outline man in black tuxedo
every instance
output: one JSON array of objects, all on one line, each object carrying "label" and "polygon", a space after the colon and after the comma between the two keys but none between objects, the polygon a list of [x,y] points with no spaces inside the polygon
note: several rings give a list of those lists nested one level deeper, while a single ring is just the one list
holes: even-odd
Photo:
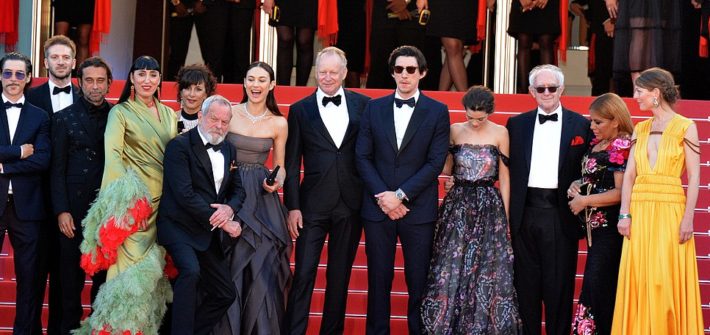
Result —
[{"label": "man in black tuxedo", "polygon": [[31,81],[32,66],[29,58],[21,54],[13,52],[7,54],[0,59],[0,68],[2,68],[2,104],[0,104],[0,250],[4,240],[5,230],[9,233],[10,242],[14,250],[14,260],[16,280],[16,314],[13,335],[26,335],[31,334],[39,316],[36,312],[36,302],[40,293],[35,279],[38,272],[38,248],[41,222],[46,219],[42,177],[50,165],[49,119],[46,112],[25,101],[25,91]]},{"label": "man in black tuxedo", "polygon": [[514,263],[515,283],[525,334],[541,334],[542,303],[545,305],[545,328],[547,334],[570,334],[578,243],[581,233],[577,219],[568,208],[566,191],[571,182],[581,177],[581,161],[591,139],[590,122],[582,116],[561,106],[560,97],[564,89],[564,76],[561,70],[553,65],[541,65],[533,69],[529,74],[530,93],[536,100],[538,105],[536,109],[509,119],[507,125],[510,138],[510,174],[511,178],[510,215],[510,228],[515,258]]},{"label": "man in black tuxedo", "polygon": [[368,264],[368,293],[367,334],[389,334],[390,310],[390,296],[394,271],[394,259],[398,237],[402,246],[405,264],[405,276],[409,293],[408,314],[408,326],[411,334],[419,334],[423,332],[420,315],[420,304],[425,290],[438,204],[438,176],[442,170],[447,154],[449,139],[449,115],[447,106],[422,94],[418,88],[419,80],[427,74],[426,60],[419,50],[411,46],[403,46],[394,50],[389,58],[390,73],[398,86],[394,94],[370,101],[362,115],[356,147],[356,164],[365,186],[361,213],[365,233]]},{"label": "man in black tuxedo", "polygon": [[[71,330],[79,328],[83,312],[81,294],[84,287],[86,275],[80,265],[81,253],[79,247],[83,239],[81,222],[86,215],[91,204],[96,197],[101,184],[104,164],[104,135],[109,111],[113,105],[105,100],[112,80],[111,70],[104,60],[98,57],[90,57],[80,65],[77,72],[79,84],[81,88],[81,98],[75,103],[55,114],[52,120],[51,136],[52,140],[51,191],[53,213],[57,220],[60,233],[59,238],[59,274],[61,281],[61,310],[60,334],[69,335]],[[92,304],[99,288],[105,281],[107,272],[101,270],[92,277],[91,300]]]},{"label": "man in black tuxedo", "polygon": [[[44,110],[49,116],[51,122],[54,114],[78,101],[78,88],[71,83],[71,73],[76,64],[76,48],[74,42],[66,36],[55,35],[44,42],[44,64],[48,72],[48,81],[40,86],[30,89],[27,98],[28,102]],[[32,333],[37,335],[42,334],[41,315],[47,281],[49,275],[48,317],[47,330],[48,335],[60,334],[62,315],[61,279],[59,265],[59,239],[60,235],[54,215],[48,215],[41,228],[41,239],[39,255],[39,270],[37,278],[39,289],[39,295],[37,301],[37,322]],[[49,172],[44,176],[43,184],[46,185],[45,192],[45,202],[48,214],[53,212],[51,205],[52,198],[49,187],[50,181]]]},{"label": "man in black tuxedo", "polygon": [[[209,334],[236,298],[236,290],[230,278],[229,268],[221,248],[219,228],[235,238],[241,233],[240,224],[232,219],[241,208],[245,195],[236,166],[236,149],[229,144],[223,145],[232,115],[230,102],[221,96],[215,95],[205,100],[202,106],[202,114],[197,127],[177,137],[168,143],[164,158],[163,192],[158,214],[158,242],[163,245],[171,256],[178,270],[178,276],[174,284],[174,298],[172,308],[172,335]],[[198,285],[204,294],[198,307]]]},{"label": "man in black tuxedo", "polygon": [[[335,47],[329,47],[322,50],[316,58],[315,65],[318,88],[314,93],[292,105],[289,111],[289,134],[286,146],[286,178],[284,186],[284,202],[289,210],[288,223],[290,234],[296,240],[294,281],[290,290],[284,328],[291,334],[304,334],[307,329],[311,300],[321,252],[328,234],[328,244],[327,284],[320,334],[342,334],[344,330],[344,320],[351,269],[362,232],[362,227],[359,213],[362,199],[362,183],[355,167],[355,147],[361,114],[369,98],[358,93],[343,89],[342,84],[347,74],[347,61],[343,51]],[[300,172],[302,161],[304,166],[304,178],[301,183]]]}]

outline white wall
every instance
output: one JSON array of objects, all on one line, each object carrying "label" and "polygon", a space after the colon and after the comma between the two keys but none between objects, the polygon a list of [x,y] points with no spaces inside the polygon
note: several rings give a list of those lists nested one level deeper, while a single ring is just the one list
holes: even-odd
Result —
[{"label": "white wall", "polygon": [[100,56],[104,58],[110,65],[115,79],[126,79],[131,65],[133,61],[133,51],[135,23],[136,0],[123,0],[119,1],[112,1],[112,13],[110,34],[107,35],[101,45]]}]

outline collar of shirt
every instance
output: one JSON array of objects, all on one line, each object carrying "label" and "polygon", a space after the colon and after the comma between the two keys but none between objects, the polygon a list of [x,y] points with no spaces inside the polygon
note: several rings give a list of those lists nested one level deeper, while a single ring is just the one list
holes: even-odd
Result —
[{"label": "collar of shirt", "polygon": [[108,106],[108,102],[105,100],[99,105],[98,106],[93,104],[87,100],[83,97],[80,100],[86,110],[90,115],[94,114],[98,112],[102,112],[106,110]]},{"label": "collar of shirt", "polygon": [[25,101],[25,97],[24,95],[19,99],[16,101],[12,101],[8,98],[6,96],[4,93],[1,94],[2,98],[2,102],[4,103],[10,101],[8,102],[15,103],[22,103],[24,106]]},{"label": "collar of shirt", "polygon": [[345,99],[344,90],[342,86],[341,86],[337,92],[333,95],[328,95],[319,88],[317,89],[316,94],[317,105],[327,108],[338,107],[340,106],[336,106],[333,104],[329,104],[325,106],[322,106],[321,102],[324,96],[325,97],[333,97],[339,95],[341,95],[342,99],[341,105],[342,107],[345,103]]},{"label": "collar of shirt", "polygon": [[[410,97],[413,97],[415,99],[415,103],[419,101],[420,95],[420,90],[417,89],[415,93]],[[410,98],[405,99],[401,97],[397,91],[395,91],[395,99],[399,99],[406,100]],[[404,105],[399,109],[404,108],[411,108],[409,107],[410,106]],[[395,103],[393,101],[393,105],[395,109],[398,109]]]},{"label": "collar of shirt", "polygon": [[[56,87],[63,88],[67,86],[69,86],[71,87],[71,79],[69,79],[69,84],[64,86],[60,87],[56,85],[50,80],[48,80],[50,96],[53,91],[55,86]],[[71,93],[72,92],[68,93],[71,94]],[[71,88],[69,89],[71,90]]]},{"label": "collar of shirt", "polygon": [[540,122],[537,122],[538,118],[537,114],[538,115],[542,114],[543,115],[550,116],[548,115],[558,114],[558,120],[560,121],[562,120],[563,112],[561,104],[559,104],[557,108],[551,113],[546,113],[539,107],[537,108],[537,112],[535,120],[536,120],[536,124]]}]

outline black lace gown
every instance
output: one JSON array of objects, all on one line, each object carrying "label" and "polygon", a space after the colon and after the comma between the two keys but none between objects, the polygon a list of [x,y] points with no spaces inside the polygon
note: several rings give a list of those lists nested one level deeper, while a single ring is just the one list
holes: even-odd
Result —
[{"label": "black lace gown", "polygon": [[516,293],[513,284],[513,255],[504,205],[499,191],[494,185],[498,178],[498,162],[501,155],[494,145],[473,145],[465,144],[453,146],[454,164],[453,172],[456,182],[445,198],[441,208],[436,230],[426,294],[421,307],[423,323],[428,334],[519,334],[522,328],[518,310]]}]

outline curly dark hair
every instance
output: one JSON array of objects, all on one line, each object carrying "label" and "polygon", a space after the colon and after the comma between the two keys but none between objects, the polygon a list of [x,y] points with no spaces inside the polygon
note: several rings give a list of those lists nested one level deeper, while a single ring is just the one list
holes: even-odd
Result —
[{"label": "curly dark hair", "polygon": [[190,65],[186,65],[179,69],[175,79],[178,88],[177,95],[177,101],[181,102],[181,91],[188,88],[193,85],[204,84],[206,93],[208,97],[213,95],[215,93],[217,82],[216,78],[207,66],[203,64],[194,64]]}]

